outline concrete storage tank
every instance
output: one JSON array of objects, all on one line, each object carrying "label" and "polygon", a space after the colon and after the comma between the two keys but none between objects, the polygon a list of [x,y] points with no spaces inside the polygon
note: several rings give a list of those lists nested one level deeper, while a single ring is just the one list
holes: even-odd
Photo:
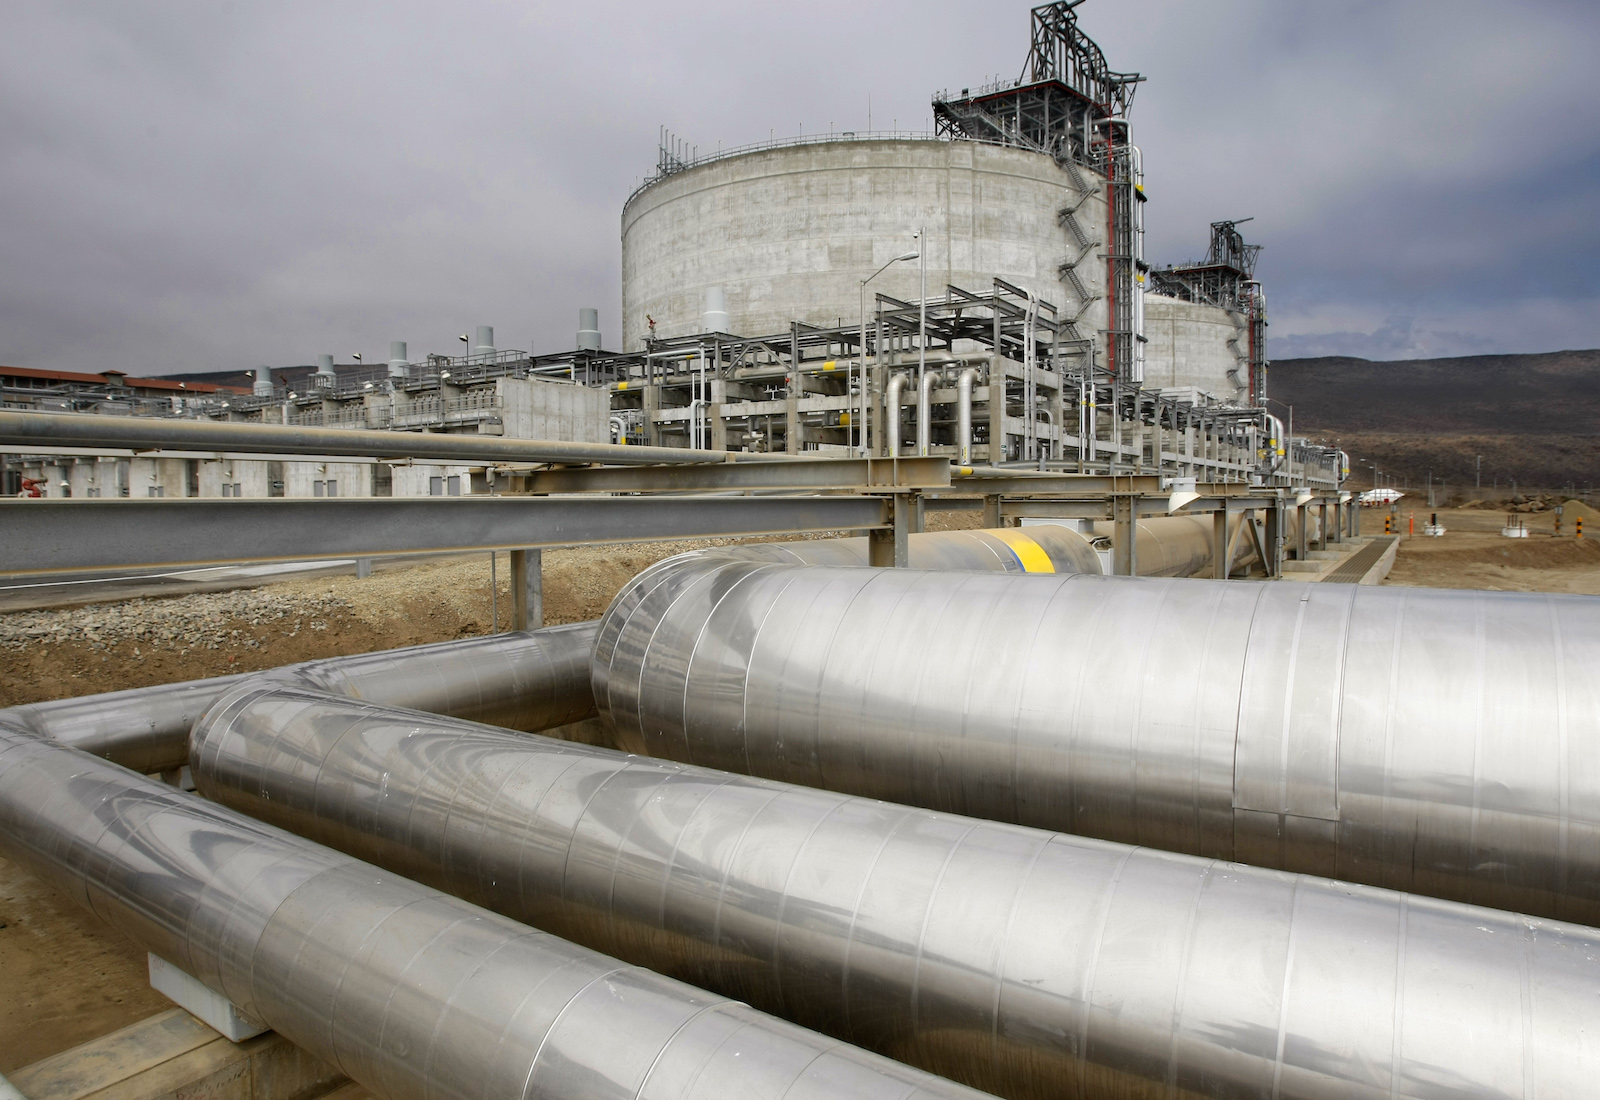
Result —
[{"label": "concrete storage tank", "polygon": [[[1072,317],[1083,307],[1058,270],[1080,254],[1061,219],[1061,210],[1074,208],[1080,225],[1099,228],[1107,223],[1103,178],[1083,167],[1063,168],[1043,153],[965,140],[844,137],[771,146],[707,158],[645,184],[625,205],[622,223],[624,347],[631,352],[642,348],[653,318],[657,337],[699,333],[708,289],[724,288],[731,331],[748,336],[784,332],[794,318],[825,327],[857,320],[861,279],[915,246],[911,235],[927,227],[927,293],[942,298],[947,284],[983,292],[996,276],[1038,295]],[[916,263],[896,264],[875,280],[868,290],[914,301],[920,290]],[[1075,267],[1091,297],[1104,294],[1105,264],[1092,256]],[[1097,301],[1084,313],[1078,327],[1086,338],[1105,328],[1104,306]]]},{"label": "concrete storage tank", "polygon": [[1146,348],[1145,387],[1153,389],[1193,387],[1225,401],[1248,401],[1248,360],[1242,349],[1248,345],[1247,316],[1213,305],[1149,293],[1144,296]]}]

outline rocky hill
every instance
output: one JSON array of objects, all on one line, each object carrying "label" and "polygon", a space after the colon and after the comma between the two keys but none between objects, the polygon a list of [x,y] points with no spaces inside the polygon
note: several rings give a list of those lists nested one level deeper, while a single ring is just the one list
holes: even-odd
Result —
[{"label": "rocky hill", "polygon": [[1549,353],[1380,362],[1348,357],[1326,357],[1276,361],[1271,367],[1267,386],[1274,413],[1285,415],[1284,405],[1294,406],[1294,433],[1335,442],[1352,455],[1353,479],[1370,484],[1370,462],[1416,486],[1424,483],[1429,473],[1471,496],[1481,455],[1483,492],[1531,487],[1581,490],[1600,483],[1600,349]]}]

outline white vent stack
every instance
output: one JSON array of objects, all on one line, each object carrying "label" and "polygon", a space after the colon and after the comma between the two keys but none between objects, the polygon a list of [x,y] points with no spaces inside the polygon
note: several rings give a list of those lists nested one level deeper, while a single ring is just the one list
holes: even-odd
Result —
[{"label": "white vent stack", "polygon": [[260,367],[255,373],[255,378],[252,389],[253,395],[257,396],[272,397],[274,389],[270,374],[270,367]]},{"label": "white vent stack", "polygon": [[707,289],[705,296],[705,303],[702,315],[702,332],[729,332],[731,327],[730,317],[727,309],[725,289],[719,285]]},{"label": "white vent stack", "polygon": [[476,330],[476,343],[472,350],[472,356],[477,357],[482,357],[486,359],[492,359],[497,351],[494,345],[494,327],[479,325]]},{"label": "white vent stack", "polygon": [[318,358],[317,368],[313,378],[314,385],[320,389],[332,389],[336,383],[336,375],[334,369],[334,357],[330,354],[320,354]]},{"label": "white vent stack", "polygon": [[598,329],[598,309],[590,307],[582,307],[579,311],[579,323],[576,346],[578,350],[601,351],[601,335]]},{"label": "white vent stack", "polygon": [[402,380],[409,377],[409,364],[407,354],[407,343],[403,341],[392,341],[390,346],[389,375],[391,379]]}]

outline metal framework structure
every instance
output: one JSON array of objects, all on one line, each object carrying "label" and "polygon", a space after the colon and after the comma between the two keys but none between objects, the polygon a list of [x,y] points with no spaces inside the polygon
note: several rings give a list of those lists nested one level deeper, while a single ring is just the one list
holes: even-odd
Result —
[{"label": "metal framework structure", "polygon": [[1094,126],[1104,118],[1126,116],[1141,75],[1111,71],[1099,46],[1080,29],[1075,9],[1085,0],[1060,0],[1032,9],[1030,53],[1023,72],[1015,82],[1000,82],[955,96],[940,92],[933,100],[935,133],[944,138],[987,142],[1018,147],[1085,164],[1094,163]]},{"label": "metal framework structure", "polygon": [[1268,360],[1266,354],[1266,305],[1263,287],[1255,277],[1255,268],[1262,245],[1247,244],[1237,227],[1251,219],[1211,222],[1211,239],[1206,259],[1150,271],[1152,291],[1186,301],[1219,307],[1235,315],[1240,330],[1230,344],[1239,359],[1251,405],[1265,405]]}]

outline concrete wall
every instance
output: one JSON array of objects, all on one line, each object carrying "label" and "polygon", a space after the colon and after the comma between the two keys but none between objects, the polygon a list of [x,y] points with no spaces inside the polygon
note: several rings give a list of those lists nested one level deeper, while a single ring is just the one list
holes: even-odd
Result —
[{"label": "concrete wall", "polygon": [[[830,326],[859,317],[859,281],[895,256],[914,249],[913,235],[921,224],[928,228],[927,279],[929,295],[941,295],[947,283],[986,293],[995,275],[1038,294],[1072,316],[1079,307],[1057,275],[1058,264],[1077,253],[1056,215],[1076,195],[1066,174],[1047,155],[965,142],[898,140],[851,140],[768,150],[718,160],[668,177],[637,194],[623,210],[623,348],[639,351],[648,333],[646,314],[656,319],[658,337],[699,333],[706,289],[724,287],[733,332],[754,336],[786,331],[792,319]],[[896,264],[868,286],[868,310],[875,291],[911,300],[918,295],[917,263]],[[1106,211],[1102,189],[1076,215],[1092,239],[1103,239]],[[1104,294],[1105,264],[1091,256],[1078,269],[1092,296]],[[1105,327],[1103,304],[1096,304],[1079,326],[1087,338]],[[1086,184],[1098,179],[1084,169]]]},{"label": "concrete wall", "polygon": [[[438,495],[449,495],[449,482],[451,478],[457,479],[458,495],[469,495],[472,491],[470,467],[426,464],[394,465],[392,472],[392,495],[396,497],[408,497]],[[439,479],[438,494],[434,493],[433,479]]]},{"label": "concrete wall", "polygon": [[[1241,357],[1248,350],[1248,332],[1244,316],[1211,306],[1148,293],[1145,297],[1146,366],[1145,388],[1194,387],[1225,400],[1244,400],[1247,396],[1247,369]],[[1238,354],[1228,346],[1228,340],[1237,340]]]},{"label": "concrete wall", "polygon": [[[373,495],[374,470],[372,463],[340,463],[284,462],[284,496],[289,497],[309,497],[332,495],[343,497],[369,497]],[[326,490],[326,482],[331,479],[337,483],[337,493],[329,494]],[[316,485],[319,481],[324,483],[324,492],[316,493]]]},{"label": "concrete wall", "polygon": [[[230,497],[265,498],[270,495],[270,481],[267,461],[223,459],[203,461],[199,469],[199,493],[201,497],[216,498],[226,495]],[[229,485],[230,489],[225,495],[223,485]]]},{"label": "concrete wall", "polygon": [[531,379],[504,378],[496,380],[497,395],[500,403],[504,437],[514,438],[598,443],[609,442],[609,394],[603,389],[593,389],[572,384]]},{"label": "concrete wall", "polygon": [[155,459],[134,457],[129,460],[128,475],[128,494],[130,498],[162,497],[166,499],[183,498],[188,494],[188,459]]},{"label": "concrete wall", "polygon": [[86,457],[77,460],[67,470],[72,497],[81,499],[116,498],[121,496],[122,482],[119,469],[122,459],[101,457],[96,458]]}]

